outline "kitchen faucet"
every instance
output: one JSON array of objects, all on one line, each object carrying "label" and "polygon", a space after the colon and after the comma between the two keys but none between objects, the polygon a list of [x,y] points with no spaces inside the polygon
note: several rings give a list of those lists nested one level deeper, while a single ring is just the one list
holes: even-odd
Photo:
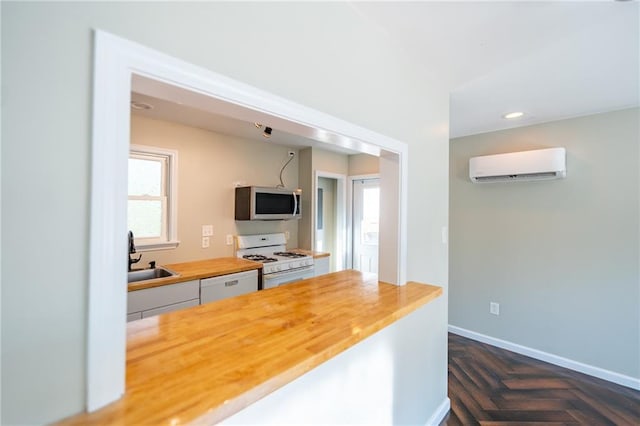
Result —
[{"label": "kitchen faucet", "polygon": [[130,231],[128,233],[128,246],[129,246],[127,258],[128,262],[128,271],[132,271],[132,264],[139,262],[141,260],[142,254],[139,255],[137,259],[131,257],[131,254],[135,254],[136,252],[133,233],[134,232]]}]

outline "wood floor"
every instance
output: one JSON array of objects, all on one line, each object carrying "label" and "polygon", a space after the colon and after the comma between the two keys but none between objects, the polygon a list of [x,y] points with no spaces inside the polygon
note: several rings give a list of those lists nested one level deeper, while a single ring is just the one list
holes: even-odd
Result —
[{"label": "wood floor", "polygon": [[614,425],[640,425],[640,392],[608,382],[456,335],[449,333],[449,346],[448,393],[451,403],[451,411],[441,424],[449,426],[460,425]]}]

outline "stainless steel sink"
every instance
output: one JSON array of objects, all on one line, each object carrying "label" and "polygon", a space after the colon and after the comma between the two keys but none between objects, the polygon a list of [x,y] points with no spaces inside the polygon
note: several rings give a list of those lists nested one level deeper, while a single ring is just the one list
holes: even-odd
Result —
[{"label": "stainless steel sink", "polygon": [[157,267],[152,269],[134,270],[128,272],[128,283],[136,282],[154,279],[164,278],[177,276],[178,274],[168,269],[161,267]]}]

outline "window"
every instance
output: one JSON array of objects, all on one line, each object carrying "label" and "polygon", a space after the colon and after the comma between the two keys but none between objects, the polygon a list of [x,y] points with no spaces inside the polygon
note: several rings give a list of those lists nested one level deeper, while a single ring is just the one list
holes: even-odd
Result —
[{"label": "window", "polygon": [[178,244],[177,235],[177,152],[148,146],[131,145],[128,166],[128,213],[127,218],[128,228],[134,233],[136,248],[142,251],[176,248]]}]

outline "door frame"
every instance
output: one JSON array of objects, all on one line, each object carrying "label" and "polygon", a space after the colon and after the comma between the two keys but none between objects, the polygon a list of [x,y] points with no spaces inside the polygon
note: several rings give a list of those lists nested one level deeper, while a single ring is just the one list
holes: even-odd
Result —
[{"label": "door frame", "polygon": [[353,204],[354,200],[353,189],[353,183],[357,180],[380,179],[380,174],[378,173],[354,175],[348,177],[347,190],[347,226],[346,230],[347,236],[347,245],[346,268],[353,268],[353,237],[354,239],[353,230]]},{"label": "door frame", "polygon": [[317,170],[314,173],[314,182],[312,202],[312,210],[314,213],[312,220],[312,250],[315,250],[316,240],[318,205],[317,204],[317,193],[319,178],[325,178],[336,179],[336,226],[339,239],[336,245],[339,249],[338,253],[331,253],[331,257],[335,255],[338,260],[337,264],[340,269],[346,268],[346,257],[348,250],[347,241],[348,237],[347,230],[347,193],[346,189],[347,175]]},{"label": "door frame", "polygon": [[284,131],[301,135],[324,135],[323,143],[349,147],[369,154],[377,152],[381,159],[381,175],[393,190],[387,195],[394,201],[387,212],[388,226],[385,237],[389,243],[388,262],[381,280],[400,285],[406,284],[408,145],[401,142],[222,75],[101,30],[94,30],[93,81],[89,262],[87,313],[86,410],[93,411],[120,398],[125,390],[126,356],[126,270],[123,266],[126,254],[126,219],[127,167],[130,139],[130,102],[133,77],[140,76],[171,88],[187,90],[195,96],[224,104],[229,110],[229,116],[246,120],[248,115],[272,117]]}]

